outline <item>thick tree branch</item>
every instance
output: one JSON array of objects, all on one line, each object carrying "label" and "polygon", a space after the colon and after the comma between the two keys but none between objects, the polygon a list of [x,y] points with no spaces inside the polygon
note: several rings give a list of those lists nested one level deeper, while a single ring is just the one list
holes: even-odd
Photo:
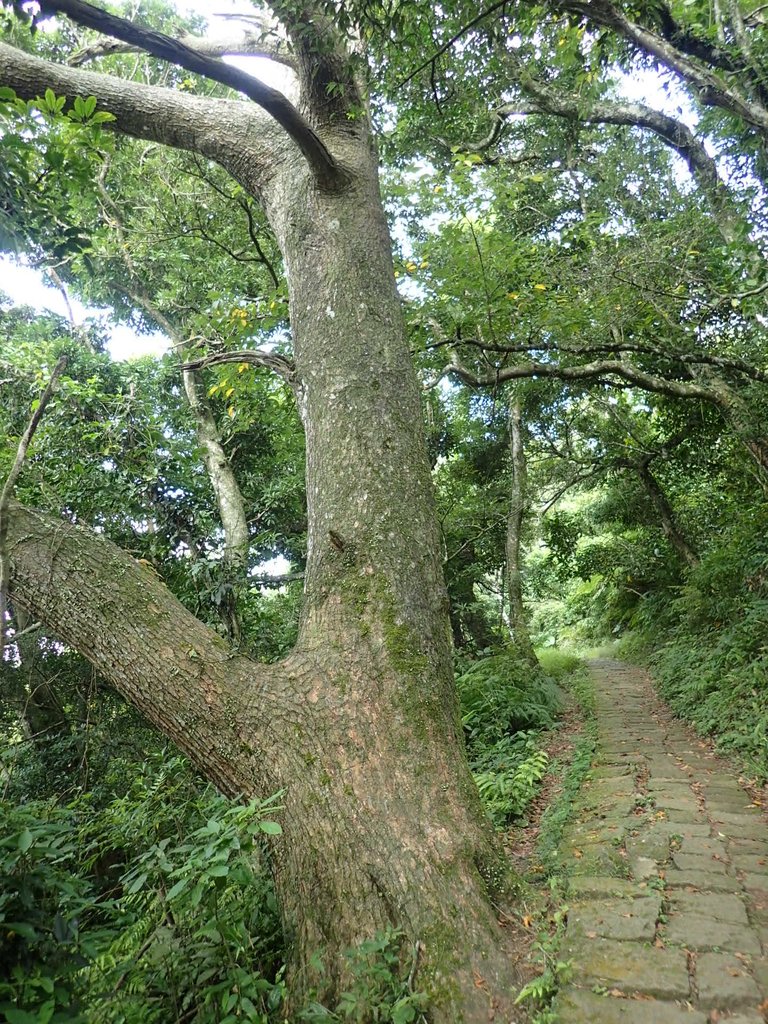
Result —
[{"label": "thick tree branch", "polygon": [[282,93],[262,83],[250,75],[220,60],[206,56],[180,41],[112,15],[81,0],[44,0],[40,9],[45,13],[62,13],[84,26],[103,33],[197,74],[218,82],[246,95],[274,118],[301,150],[318,181],[328,187],[337,186],[346,180],[326,146],[311,126]]},{"label": "thick tree branch", "polygon": [[217,353],[181,364],[181,370],[194,370],[227,363],[246,363],[259,367],[270,369],[279,375],[295,390],[298,385],[298,379],[295,365],[291,360],[278,354],[256,349]]},{"label": "thick tree branch", "polygon": [[[225,39],[211,39],[185,35],[179,38],[179,43],[204,56],[216,58],[227,56],[250,56],[267,58],[288,67],[295,67],[295,60],[288,51],[287,43],[276,36],[272,39],[268,38],[261,32],[249,30],[239,36]],[[119,53],[129,53],[144,52],[142,47],[116,41],[103,41],[89,45],[75,52],[67,61],[68,66],[79,67],[95,59]]]},{"label": "thick tree branch", "polygon": [[[279,706],[279,688],[285,672],[280,665],[264,666],[233,654],[224,640],[185,609],[154,574],[102,536],[11,502],[9,509],[8,549],[11,567],[10,589],[13,600],[45,623],[47,628],[89,660],[99,673],[156,726],[177,743],[203,773],[228,795],[254,795],[255,778],[267,776],[268,768],[254,774],[254,755],[261,744],[268,744],[269,722]],[[261,753],[269,759],[271,747],[262,745]],[[264,794],[279,787],[267,781]]]},{"label": "thick tree branch", "polygon": [[711,390],[696,384],[668,380],[648,373],[624,361],[600,360],[575,366],[562,366],[557,364],[532,361],[497,369],[493,374],[479,375],[461,364],[456,358],[443,368],[437,379],[431,382],[432,387],[443,377],[456,376],[465,383],[475,388],[494,387],[507,381],[531,378],[546,377],[564,380],[590,380],[614,377],[647,391],[683,398],[697,398],[720,405],[719,397]]},{"label": "thick tree branch", "polygon": [[699,63],[660,34],[632,20],[608,0],[562,0],[556,4],[558,9],[575,13],[598,25],[611,29],[646,53],[655,57],[661,64],[682,77],[696,92],[701,103],[705,105],[716,106],[738,116],[756,128],[764,138],[768,140],[768,109],[762,101],[755,101],[727,81]]},{"label": "thick tree branch", "polygon": [[28,100],[37,98],[48,87],[60,96],[96,96],[100,109],[111,112],[116,120],[109,126],[122,133],[199,154],[223,165],[237,179],[254,189],[273,175],[275,162],[283,157],[289,141],[273,120],[256,107],[230,100],[201,98],[160,87],[138,84],[110,75],[99,74],[46,61],[0,42],[0,84],[11,87],[19,97]]},{"label": "thick tree branch", "polygon": [[426,347],[431,350],[448,346],[464,345],[499,354],[519,354],[533,352],[552,352],[569,356],[588,356],[629,353],[639,355],[650,355],[678,365],[687,367],[708,366],[737,373],[757,382],[768,384],[768,373],[751,363],[735,357],[723,357],[701,352],[685,352],[666,346],[622,341],[617,330],[618,339],[611,343],[572,344],[538,338],[524,342],[495,344],[472,338],[457,338],[441,341]]}]

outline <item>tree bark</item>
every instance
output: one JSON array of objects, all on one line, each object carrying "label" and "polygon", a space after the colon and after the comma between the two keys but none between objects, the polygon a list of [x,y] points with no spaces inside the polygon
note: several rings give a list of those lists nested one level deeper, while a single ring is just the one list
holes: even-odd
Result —
[{"label": "tree bark", "polygon": [[531,664],[538,666],[538,661],[534,651],[527,625],[522,593],[522,529],[527,506],[527,468],[522,427],[522,405],[519,395],[513,395],[509,401],[508,418],[510,445],[511,487],[505,546],[510,629],[514,643],[521,656]]},{"label": "tree bark", "polygon": [[648,496],[659,514],[663,532],[673,548],[684,562],[692,569],[698,567],[700,560],[698,554],[689,543],[678,526],[674,512],[665,493],[651,470],[649,464],[649,460],[644,460],[634,466],[638,476]]},{"label": "tree bark", "polygon": [[[230,795],[284,792],[283,837],[275,843],[273,860],[297,993],[313,985],[331,997],[344,980],[343,949],[390,925],[424,948],[414,986],[429,991],[435,1023],[513,1021],[516,981],[495,909],[509,894],[509,870],[484,812],[466,762],[452,671],[449,619],[417,383],[406,345],[377,173],[377,155],[364,113],[339,118],[319,101],[309,115],[347,181],[343,189],[328,190],[291,142],[271,144],[266,158],[252,126],[264,124],[241,103],[192,102],[178,125],[178,93],[164,106],[158,89],[147,90],[158,120],[147,126],[145,91],[128,83],[46,64],[0,46],[0,79],[18,90],[35,68],[37,92],[45,83],[61,92],[93,94],[118,115],[117,129],[191,148],[217,160],[263,203],[283,254],[287,274],[300,410],[306,433],[309,542],[304,608],[298,645],[282,663],[265,668],[239,655],[180,606],[160,582],[106,540],[13,506],[9,533],[13,595],[80,652],[151,721],[176,741],[208,778]],[[314,76],[304,89],[308,104],[321,91]],[[328,971],[319,977],[311,959],[319,951]]]}]

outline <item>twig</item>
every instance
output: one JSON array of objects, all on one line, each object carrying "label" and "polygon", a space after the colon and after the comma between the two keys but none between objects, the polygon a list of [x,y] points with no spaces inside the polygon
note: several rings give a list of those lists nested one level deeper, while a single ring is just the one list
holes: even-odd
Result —
[{"label": "twig", "polygon": [[474,18],[465,25],[445,43],[408,75],[396,84],[398,89],[407,84],[423,70],[431,65],[434,69],[435,61],[466,33],[489,16],[505,6],[509,0],[501,0],[482,11]]},{"label": "twig", "polygon": [[25,460],[29,445],[41,420],[47,404],[52,396],[56,383],[67,365],[67,356],[62,354],[54,368],[49,381],[43,392],[20,441],[13,465],[0,494],[0,652],[4,651],[5,643],[6,617],[10,570],[7,552],[8,518],[7,513],[12,493]]},{"label": "twig", "polygon": [[40,628],[42,624],[39,620],[31,625],[20,631],[14,633],[14,635],[4,640],[3,646],[11,646],[15,644],[18,639]]}]

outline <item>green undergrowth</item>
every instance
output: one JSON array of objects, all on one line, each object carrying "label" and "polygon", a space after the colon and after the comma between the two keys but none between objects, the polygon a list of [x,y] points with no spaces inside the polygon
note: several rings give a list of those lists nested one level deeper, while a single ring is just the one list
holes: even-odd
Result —
[{"label": "green undergrowth", "polygon": [[570,978],[570,963],[560,957],[567,916],[567,879],[561,872],[561,861],[558,855],[565,827],[572,820],[575,806],[584,782],[588,779],[595,753],[597,735],[593,684],[585,666],[574,655],[566,655],[569,674],[563,682],[580,709],[583,724],[568,761],[552,767],[560,773],[562,781],[552,803],[542,816],[532,880],[546,881],[539,918],[539,933],[532,951],[533,959],[541,966],[541,973],[524,987],[517,999],[531,1008],[533,1024],[555,1024],[557,1018],[551,1006],[559,989]]},{"label": "green undergrowth", "polygon": [[573,810],[581,789],[590,772],[595,754],[597,735],[593,682],[586,667],[582,665],[568,676],[567,687],[580,709],[583,723],[568,762],[559,766],[562,781],[553,802],[542,817],[537,850],[542,872],[551,877],[556,871],[558,849],[561,843],[564,829],[573,816]]},{"label": "green undergrowth", "polygon": [[737,756],[750,774],[762,781],[768,780],[768,644],[766,640],[768,625],[768,598],[747,601],[740,617],[735,621],[714,623],[694,637],[686,635],[676,636],[652,654],[650,663],[659,691],[675,712],[692,723],[700,733],[714,737],[719,748]]},{"label": "green undergrowth", "polygon": [[[97,807],[92,793],[64,805],[54,801],[0,802],[0,1022],[11,1024],[162,1024],[172,1020],[189,1024],[285,1024],[285,949],[265,840],[280,833],[278,799],[238,805],[201,784],[182,757],[158,754],[133,767],[135,776],[123,793]],[[295,1021],[408,1024],[421,1022],[428,997],[413,985],[417,952],[406,947],[402,934],[387,931],[346,952],[348,985],[328,1007],[313,999],[290,1016]]]},{"label": "green undergrowth", "polygon": [[282,1001],[282,940],[273,885],[263,866],[262,839],[280,832],[275,800],[238,805],[201,786],[182,758],[158,755],[133,768],[136,774],[125,792],[97,807],[91,793],[62,806],[52,800],[0,805],[4,826],[0,847],[0,1019],[11,1024],[127,1024],[173,1020],[231,1022],[243,1019],[265,1024]]},{"label": "green undergrowth", "polygon": [[533,666],[509,649],[472,664],[456,678],[470,764],[482,799],[490,818],[499,827],[522,815],[536,792],[549,767],[549,758],[541,743],[542,734],[554,727],[562,704],[562,691],[557,682],[540,667]]},{"label": "green undergrowth", "polygon": [[689,573],[683,585],[674,592],[647,596],[634,614],[629,631],[618,645],[618,657],[649,666],[660,693],[677,715],[690,722],[701,734],[713,737],[719,749],[738,758],[746,772],[762,782],[768,779],[768,509],[760,515],[734,525],[725,546],[715,546],[705,553],[699,566]]}]

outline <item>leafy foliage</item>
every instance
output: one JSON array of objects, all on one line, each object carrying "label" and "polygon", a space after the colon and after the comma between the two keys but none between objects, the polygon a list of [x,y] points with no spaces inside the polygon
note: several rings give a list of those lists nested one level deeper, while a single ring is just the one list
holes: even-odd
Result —
[{"label": "leafy foliage", "polygon": [[548,756],[536,743],[539,733],[554,726],[560,704],[560,689],[552,680],[510,651],[479,660],[459,676],[457,682],[470,762],[481,797],[492,820],[499,826],[522,814],[534,795],[548,768]]},{"label": "leafy foliage", "polygon": [[371,1021],[387,1024],[409,1024],[426,1021],[422,1011],[427,1009],[428,999],[425,993],[413,990],[411,978],[416,969],[419,952],[418,946],[411,952],[411,959],[403,956],[404,938],[399,932],[387,931],[347,951],[345,955],[351,983],[332,1010],[316,1002],[311,1002],[299,1015],[299,1020],[314,1024],[337,1021],[346,1021],[352,1024],[366,1024]]},{"label": "leafy foliage", "polygon": [[247,1019],[266,1022],[282,1001],[281,938],[271,881],[264,865],[261,839],[279,834],[277,801],[234,805],[199,784],[180,757],[157,757],[136,767],[129,791],[98,808],[88,793],[67,807],[37,802],[3,806],[6,835],[2,842],[2,875],[3,979],[0,985],[0,1003],[10,1024],[29,1019],[116,1022],[163,1021],[180,1016],[200,1022]]}]

